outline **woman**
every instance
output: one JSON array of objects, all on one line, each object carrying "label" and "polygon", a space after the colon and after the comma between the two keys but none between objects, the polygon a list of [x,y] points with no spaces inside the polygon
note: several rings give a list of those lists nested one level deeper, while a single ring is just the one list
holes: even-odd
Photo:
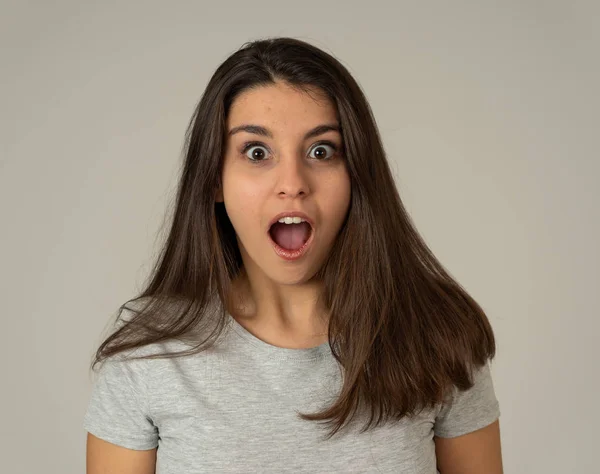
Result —
[{"label": "woman", "polygon": [[115,331],[98,348],[93,365],[102,362],[85,417],[88,473],[311,472],[383,472],[493,474],[502,473],[498,405],[488,364],[495,354],[494,333],[482,309],[441,265],[418,234],[400,200],[370,108],[359,86],[340,62],[314,46],[293,38],[276,38],[247,43],[215,70],[188,127],[185,158],[170,233],[147,287],[128,306],[124,305]]}]

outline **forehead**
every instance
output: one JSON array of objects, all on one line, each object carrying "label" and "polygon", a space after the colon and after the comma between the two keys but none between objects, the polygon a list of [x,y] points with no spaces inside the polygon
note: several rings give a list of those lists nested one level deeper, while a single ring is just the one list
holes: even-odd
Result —
[{"label": "forehead", "polygon": [[260,121],[262,125],[278,125],[282,127],[293,125],[312,127],[318,122],[337,122],[337,109],[322,90],[313,87],[307,92],[295,89],[285,83],[279,82],[277,83],[259,87],[255,89],[247,90],[240,94],[232,103],[227,120],[229,129],[245,123],[254,123]]}]

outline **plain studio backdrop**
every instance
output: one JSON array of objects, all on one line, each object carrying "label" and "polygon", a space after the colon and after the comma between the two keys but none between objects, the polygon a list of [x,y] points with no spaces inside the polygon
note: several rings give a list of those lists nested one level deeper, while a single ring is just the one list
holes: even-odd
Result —
[{"label": "plain studio backdrop", "polygon": [[598,323],[599,264],[600,84],[600,9],[594,1],[291,2],[258,0],[251,2],[47,1],[2,1],[0,15],[1,80],[0,129],[0,163],[2,366],[0,472],[13,474],[32,473],[81,474],[85,468],[85,433],[81,425],[93,379],[88,369],[92,354],[115,311],[142,286],[159,246],[164,213],[173,198],[186,125],[214,68],[246,41],[269,36],[291,36],[310,42],[338,57],[362,86],[374,111],[403,201],[433,252],[487,312],[497,337],[498,353],[491,366],[501,410],[502,449],[506,473],[533,474],[597,473],[599,412]]}]

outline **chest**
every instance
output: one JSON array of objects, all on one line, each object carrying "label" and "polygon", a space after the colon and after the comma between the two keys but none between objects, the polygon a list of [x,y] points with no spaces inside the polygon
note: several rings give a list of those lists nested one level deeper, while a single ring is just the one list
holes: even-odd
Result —
[{"label": "chest", "polygon": [[436,474],[433,434],[434,415],[428,411],[412,418],[386,424],[362,433],[360,431],[367,419],[358,416],[345,428],[330,439],[324,439],[326,427],[300,418],[297,412],[312,413],[327,406],[337,392],[340,380],[333,372],[313,378],[309,376],[298,380],[298,373],[289,377],[244,377],[238,372],[214,372],[204,372],[204,378],[182,375],[165,381],[166,389],[154,405],[155,419],[159,432],[159,447],[157,453],[157,474],[187,473],[194,474],[219,472],[238,473],[256,472],[267,473],[389,473]]}]

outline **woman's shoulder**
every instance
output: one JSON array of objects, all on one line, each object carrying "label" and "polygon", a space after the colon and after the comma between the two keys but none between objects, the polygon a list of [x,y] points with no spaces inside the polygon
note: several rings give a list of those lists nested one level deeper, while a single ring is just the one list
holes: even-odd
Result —
[{"label": "woman's shoulder", "polygon": [[[206,309],[202,322],[187,330],[185,334],[178,337],[173,336],[159,341],[139,345],[134,348],[120,351],[116,358],[120,359],[141,358],[177,353],[193,352],[200,343],[208,339],[214,331],[218,318],[218,311],[211,307]],[[121,306],[121,310],[114,325],[114,331],[130,323],[140,311],[144,309],[156,299],[152,297],[145,297],[132,300]],[[184,310],[185,304],[177,300],[165,300],[161,306],[162,311],[169,312],[171,318],[176,319],[175,315]],[[149,360],[160,360],[153,357]]]}]

